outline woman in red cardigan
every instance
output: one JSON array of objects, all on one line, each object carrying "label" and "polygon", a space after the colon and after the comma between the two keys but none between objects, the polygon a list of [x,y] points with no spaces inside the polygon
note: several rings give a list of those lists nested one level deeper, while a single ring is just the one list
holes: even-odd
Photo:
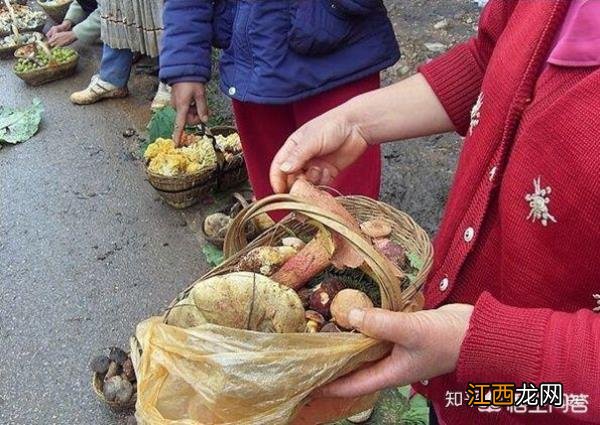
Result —
[{"label": "woman in red cardigan", "polygon": [[[425,289],[427,310],[416,313],[395,313],[377,309],[352,311],[349,319],[362,333],[395,343],[392,353],[376,364],[338,380],[319,391],[319,396],[352,397],[387,387],[411,383],[432,401],[438,421],[445,424],[547,423],[552,424],[600,423],[600,291],[600,42],[600,0],[552,0],[542,1],[492,0],[483,11],[477,37],[423,66],[418,74],[398,84],[362,95],[308,123],[291,136],[272,162],[271,181],[277,192],[285,191],[293,177],[302,173],[315,183],[326,184],[372,144],[457,130],[465,139],[454,182],[435,244],[435,261]],[[462,398],[469,384],[513,383],[518,387],[560,382],[564,390],[555,404],[526,409],[458,406],[456,393]]]}]

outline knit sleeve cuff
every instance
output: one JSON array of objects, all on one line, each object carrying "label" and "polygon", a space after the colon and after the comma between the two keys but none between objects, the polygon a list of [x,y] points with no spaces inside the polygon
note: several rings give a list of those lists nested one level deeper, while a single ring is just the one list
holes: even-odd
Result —
[{"label": "knit sleeve cuff", "polygon": [[171,86],[178,83],[189,82],[194,82],[207,83],[207,79],[201,76],[185,76],[187,77],[182,77],[169,79],[163,82]]},{"label": "knit sleeve cuff", "polygon": [[420,66],[419,70],[424,76],[436,94],[459,133],[465,136],[470,124],[470,112],[477,99],[481,88],[484,72],[473,53],[472,46],[473,40],[455,47],[447,53]]},{"label": "knit sleeve cuff", "polygon": [[456,371],[457,378],[461,383],[474,382],[484,383],[495,382],[537,382],[541,372],[545,334],[549,325],[552,313],[550,309],[530,309],[507,306],[499,302],[488,293],[483,293],[476,303],[467,333],[462,344]]}]

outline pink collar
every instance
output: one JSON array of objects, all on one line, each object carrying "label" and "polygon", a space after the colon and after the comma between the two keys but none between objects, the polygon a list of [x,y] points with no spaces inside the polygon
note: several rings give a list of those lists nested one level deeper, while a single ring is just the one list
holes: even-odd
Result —
[{"label": "pink collar", "polygon": [[600,0],[573,0],[560,32],[548,59],[548,63],[556,65],[573,67],[596,66],[600,66]]}]

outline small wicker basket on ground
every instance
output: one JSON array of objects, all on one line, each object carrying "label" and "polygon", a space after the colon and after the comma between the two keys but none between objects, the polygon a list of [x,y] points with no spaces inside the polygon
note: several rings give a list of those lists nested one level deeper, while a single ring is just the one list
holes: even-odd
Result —
[{"label": "small wicker basket on ground", "polygon": [[[22,47],[32,44],[32,42],[28,42],[30,43],[19,44],[12,46],[3,46],[5,47],[0,46],[0,59],[10,59],[14,58],[14,54],[16,50],[20,49]],[[33,33],[38,41],[41,41],[44,37],[42,33]]]},{"label": "small wicker basket on ground", "polygon": [[[215,142],[215,147],[219,164],[218,181],[218,190],[225,190],[239,186],[248,180],[248,176],[243,154],[242,152],[230,156],[226,158],[225,152],[220,151]],[[230,126],[217,126],[210,128],[209,132],[213,137],[219,135],[226,137],[237,132],[237,128]]]},{"label": "small wicker basket on ground", "polygon": [[68,61],[60,63],[50,63],[44,67],[25,72],[20,72],[14,71],[15,74],[29,85],[33,86],[37,86],[68,77],[74,74],[77,68],[79,59],[79,55],[76,53],[74,57]]},{"label": "small wicker basket on ground", "polygon": [[37,0],[37,3],[54,22],[58,24],[62,23],[71,4],[73,0],[68,0],[61,2],[47,3]]},{"label": "small wicker basket on ground", "polygon": [[180,209],[186,208],[195,204],[205,196],[211,193],[216,185],[216,164],[215,166],[207,167],[192,175],[185,175],[168,177],[154,173],[146,169],[148,180],[152,186],[168,204],[175,208]]}]

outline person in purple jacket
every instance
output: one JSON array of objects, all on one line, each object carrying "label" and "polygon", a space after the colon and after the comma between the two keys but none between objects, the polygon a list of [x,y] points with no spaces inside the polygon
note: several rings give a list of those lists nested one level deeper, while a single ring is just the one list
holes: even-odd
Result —
[{"label": "person in purple jacket", "polygon": [[[251,183],[258,199],[273,193],[269,181],[269,167],[274,156],[287,138],[304,123],[359,94],[379,88],[379,72],[397,61],[400,53],[395,35],[382,0],[166,0],[163,14],[164,28],[163,43],[160,55],[160,79],[172,87],[172,100],[177,112],[174,140],[178,143],[185,124],[196,124],[209,118],[204,88],[211,74],[211,47],[223,49],[220,61],[220,87],[232,100],[237,127],[241,138]],[[379,147],[370,147],[363,156],[336,179],[332,186],[343,194],[358,194],[379,198],[381,163]]]}]

